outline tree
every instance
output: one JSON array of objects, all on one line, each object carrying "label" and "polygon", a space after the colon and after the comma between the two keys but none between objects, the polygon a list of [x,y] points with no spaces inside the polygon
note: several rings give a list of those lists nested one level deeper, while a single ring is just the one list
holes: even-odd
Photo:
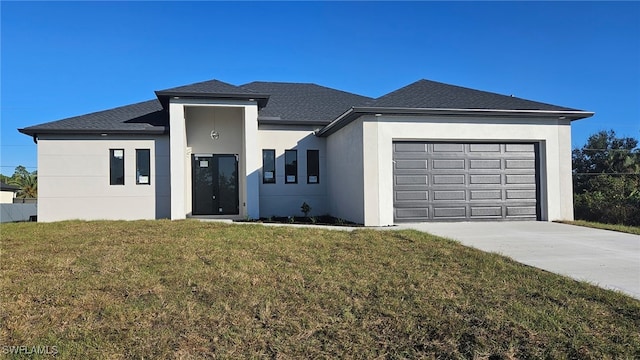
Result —
[{"label": "tree", "polygon": [[9,183],[9,182],[11,178],[11,177],[1,174],[0,175],[0,181],[2,181],[4,183]]},{"label": "tree", "polygon": [[586,144],[580,149],[574,149],[572,154],[574,178],[574,205],[576,217],[587,220],[632,225],[640,225],[640,149],[637,148],[638,140],[628,137],[618,138],[613,130],[599,132],[589,137]]},{"label": "tree", "polygon": [[8,182],[9,184],[14,185],[20,187],[15,197],[22,198],[37,198],[37,190],[38,186],[37,177],[37,171],[31,172],[31,173],[23,166],[19,166],[15,169],[14,173]]}]

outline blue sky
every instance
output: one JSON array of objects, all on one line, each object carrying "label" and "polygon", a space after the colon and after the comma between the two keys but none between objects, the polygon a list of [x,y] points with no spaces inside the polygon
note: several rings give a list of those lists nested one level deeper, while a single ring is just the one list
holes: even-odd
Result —
[{"label": "blue sky", "polygon": [[28,136],[16,132],[19,128],[154,98],[153,91],[215,78],[236,85],[256,80],[271,81],[311,82],[375,98],[419,79],[427,79],[595,112],[594,117],[572,123],[573,147],[582,146],[590,134],[603,129],[614,129],[620,135],[640,138],[640,3],[634,2],[441,2],[257,2],[179,2],[1,2],[1,97],[0,172],[10,176],[17,164],[36,170],[36,146]]}]

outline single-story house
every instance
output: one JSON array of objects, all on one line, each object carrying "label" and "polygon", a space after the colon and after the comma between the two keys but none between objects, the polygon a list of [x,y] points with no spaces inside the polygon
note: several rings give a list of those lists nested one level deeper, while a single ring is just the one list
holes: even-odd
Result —
[{"label": "single-story house", "polygon": [[12,204],[17,192],[20,190],[19,187],[12,185],[7,184],[3,182],[0,182],[0,203],[3,204]]},{"label": "single-story house", "polygon": [[303,201],[312,207],[311,215],[329,215],[369,226],[385,226],[401,222],[491,220],[546,220],[573,219],[571,160],[571,121],[593,116],[590,112],[421,79],[376,99],[309,83],[253,82],[238,86],[214,80],[154,92],[153,100],[19,129],[38,143],[39,222],[72,219],[144,219],[201,217],[242,219],[278,216],[300,216]]}]

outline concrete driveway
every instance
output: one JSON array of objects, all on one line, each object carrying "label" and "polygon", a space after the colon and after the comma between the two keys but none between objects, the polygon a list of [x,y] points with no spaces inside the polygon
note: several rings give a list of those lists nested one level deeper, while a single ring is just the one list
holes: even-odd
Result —
[{"label": "concrete driveway", "polygon": [[465,222],[463,223],[430,223],[402,224],[397,228],[413,229],[457,240],[465,245],[489,252],[499,253],[522,263],[591,283],[604,288],[619,290],[640,300],[640,236],[616,232],[548,222]]}]

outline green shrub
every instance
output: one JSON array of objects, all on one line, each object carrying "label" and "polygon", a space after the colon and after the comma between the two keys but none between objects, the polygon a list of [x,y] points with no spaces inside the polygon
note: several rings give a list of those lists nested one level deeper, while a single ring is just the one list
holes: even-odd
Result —
[{"label": "green shrub", "polygon": [[575,217],[584,220],[616,224],[621,224],[635,226],[640,225],[640,176],[631,174],[624,174],[627,176],[617,176],[602,174],[593,177],[587,181],[587,187],[592,191],[586,191],[580,194],[575,194],[574,201]]}]

